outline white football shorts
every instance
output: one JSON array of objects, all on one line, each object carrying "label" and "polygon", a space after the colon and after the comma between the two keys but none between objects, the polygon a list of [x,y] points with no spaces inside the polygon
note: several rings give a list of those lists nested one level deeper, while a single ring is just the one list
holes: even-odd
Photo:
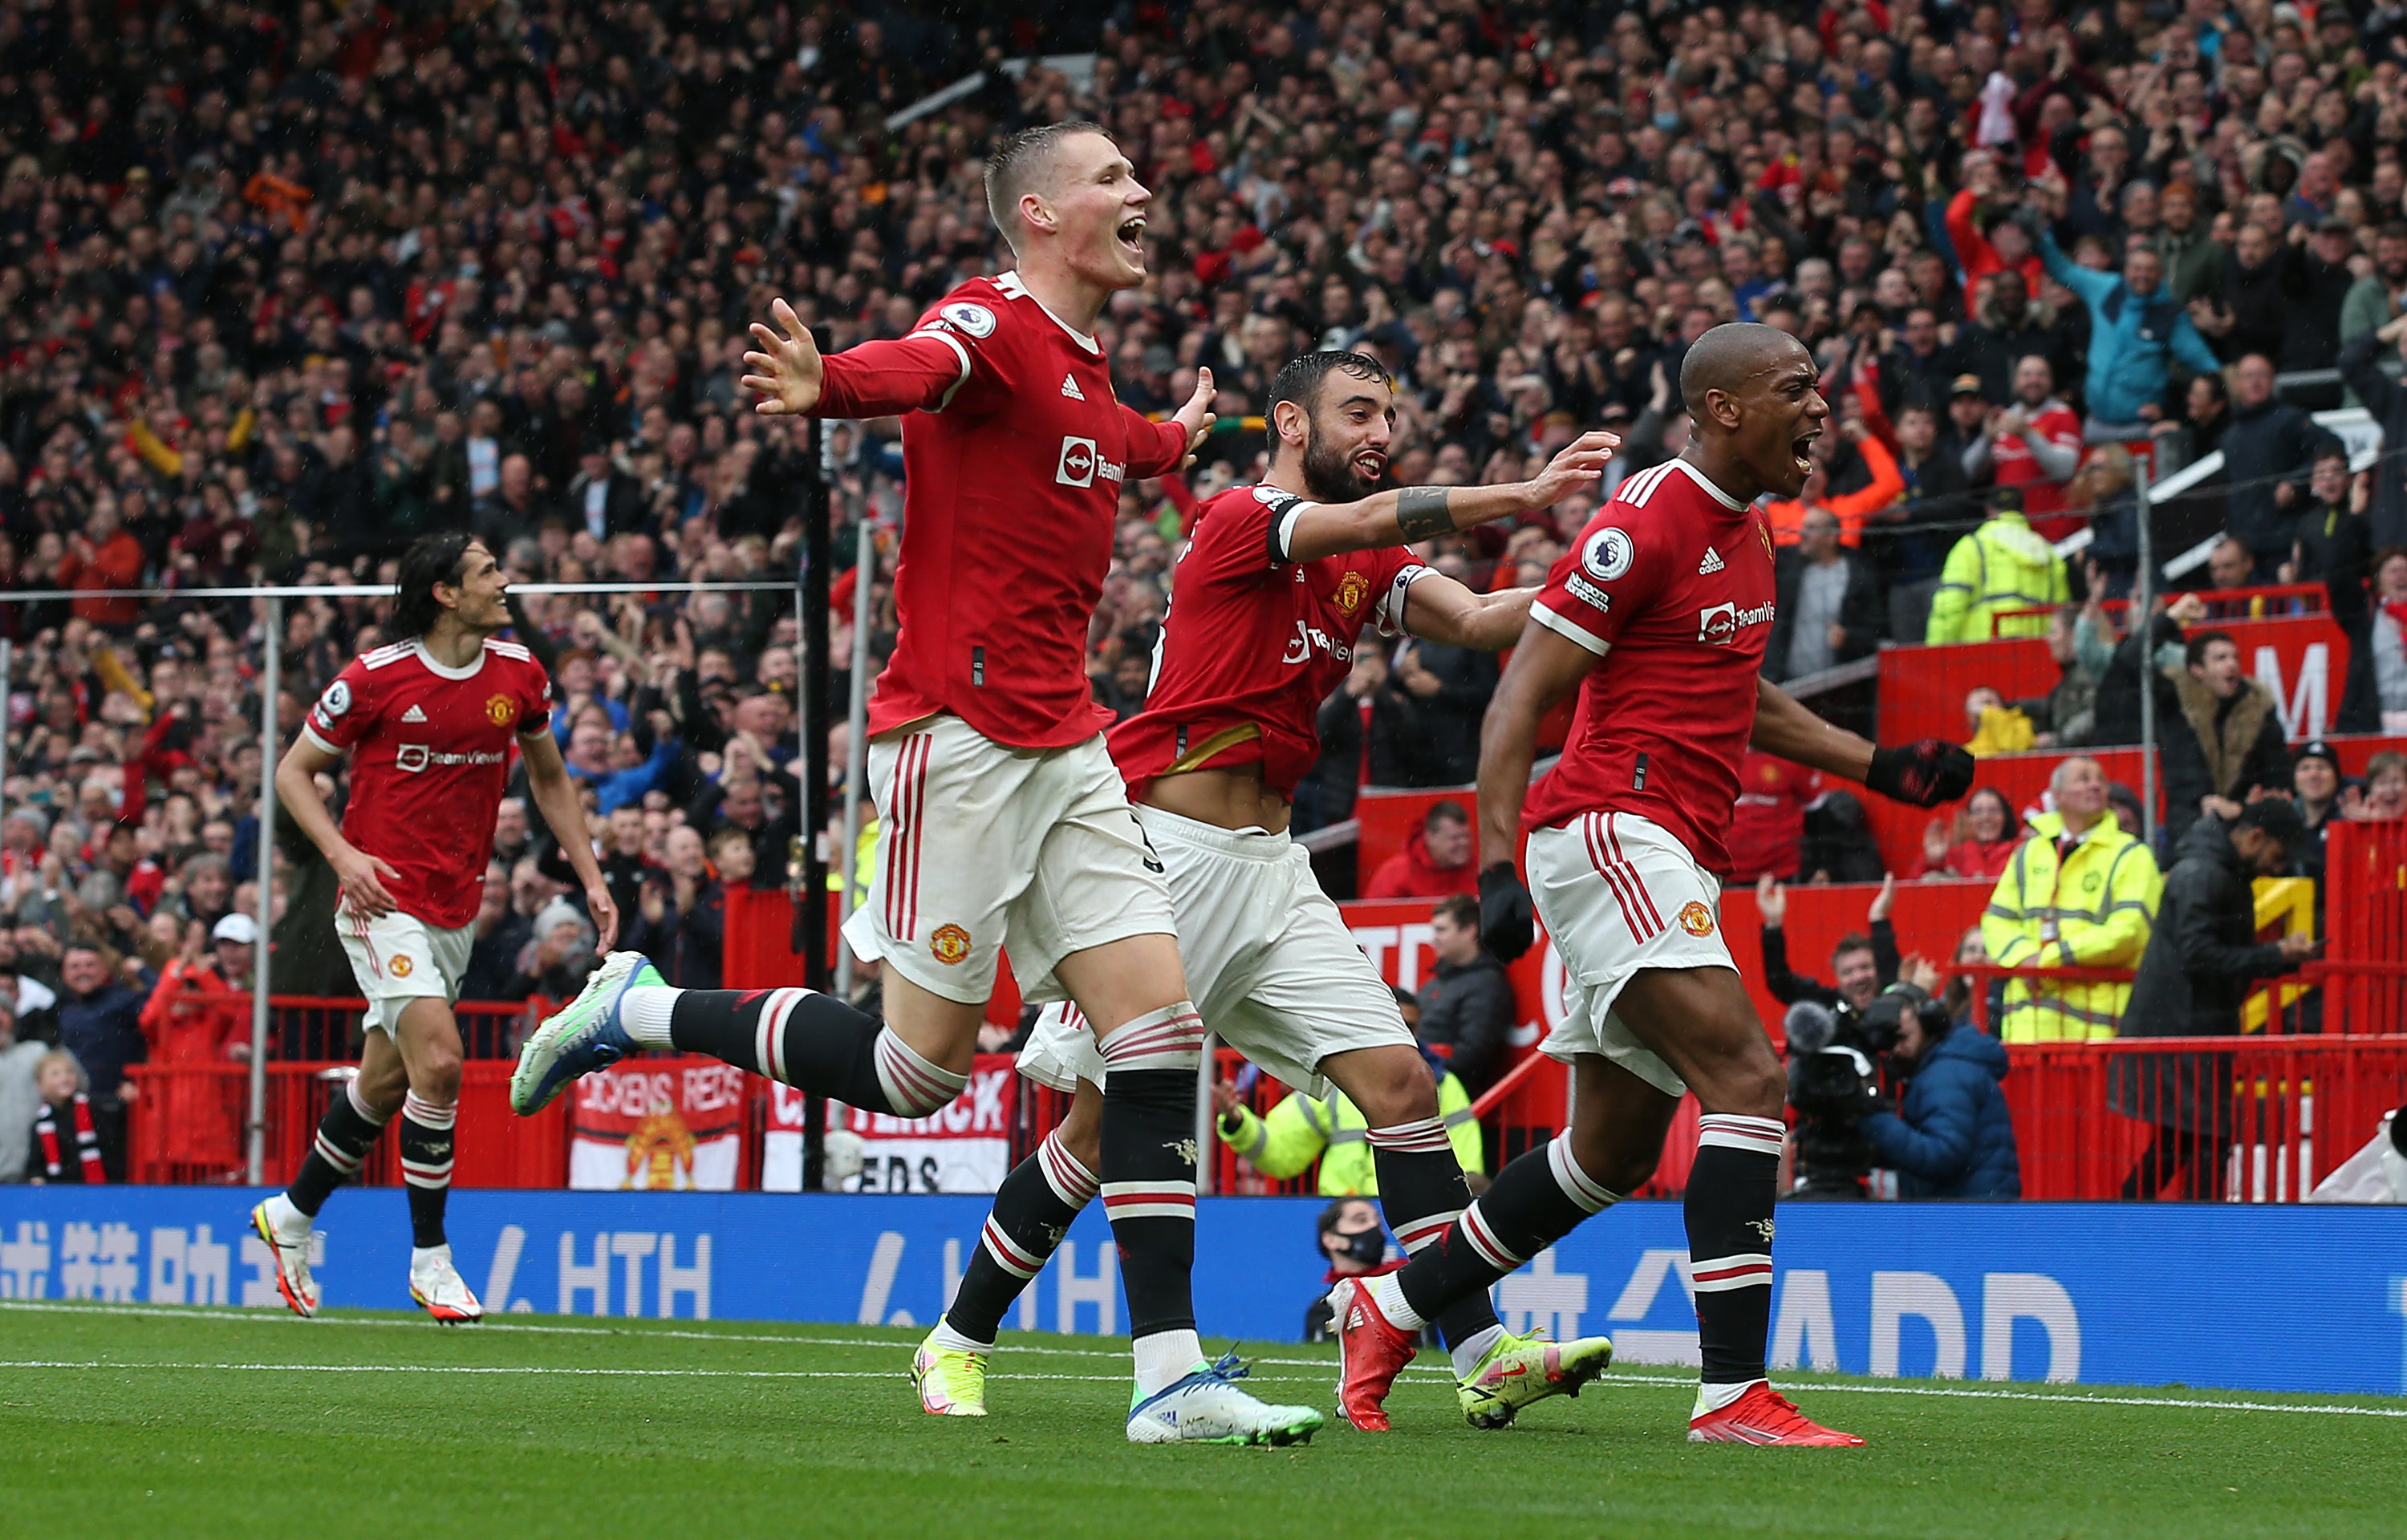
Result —
[{"label": "white football shorts", "polygon": [[416,998],[435,997],[456,1004],[474,942],[474,923],[446,929],[397,910],[372,920],[344,907],[335,915],[335,926],[366,1005],[365,1027],[392,1034],[404,1009]]},{"label": "white football shorts", "polygon": [[1548,1055],[1567,1061],[1581,1053],[1602,1054],[1672,1097],[1685,1094],[1686,1083],[1612,1012],[1616,998],[1635,974],[1644,969],[1735,968],[1717,918],[1720,884],[1676,838],[1650,820],[1623,812],[1590,812],[1562,827],[1531,831],[1524,861],[1535,907],[1564,964],[1563,1015],[1540,1046]]},{"label": "white football shorts", "polygon": [[1020,750],[995,743],[954,715],[942,713],[917,730],[871,744],[867,766],[879,822],[869,897],[847,921],[843,934],[856,954],[894,968],[912,982],[947,999],[977,1006],[991,996],[999,958],[1007,949],[1023,998],[1041,1003],[1065,997],[1052,972],[1061,957],[1131,936],[1175,933],[1170,896],[1101,735],[1060,750]]},{"label": "white football shorts", "polygon": [[[1318,1097],[1328,1094],[1317,1067],[1325,1056],[1361,1048],[1416,1044],[1392,995],[1313,875],[1308,851],[1282,832],[1232,831],[1143,805],[1136,813],[1165,869],[1190,995],[1210,1031],[1283,1083]],[[1056,1004],[1042,1012],[1018,1059],[1019,1072],[1041,1084],[1071,1092],[1081,1078],[1102,1086],[1105,1072],[1092,1031],[1074,1008]]]}]

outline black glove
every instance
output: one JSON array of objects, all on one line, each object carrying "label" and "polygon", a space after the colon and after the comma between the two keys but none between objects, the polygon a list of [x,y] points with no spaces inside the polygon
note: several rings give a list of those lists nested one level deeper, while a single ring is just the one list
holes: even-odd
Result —
[{"label": "black glove", "polygon": [[1918,807],[1929,808],[1963,797],[1973,782],[1976,762],[1962,746],[1928,737],[1905,748],[1876,747],[1865,783],[1870,789]]},{"label": "black glove", "polygon": [[1479,875],[1481,944],[1502,962],[1510,963],[1528,954],[1534,942],[1535,919],[1532,901],[1512,861],[1494,863]]}]

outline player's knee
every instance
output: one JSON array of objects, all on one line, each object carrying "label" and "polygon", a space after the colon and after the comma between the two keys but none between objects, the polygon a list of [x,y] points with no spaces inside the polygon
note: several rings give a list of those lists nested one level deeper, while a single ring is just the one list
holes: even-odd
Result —
[{"label": "player's knee", "polygon": [[463,1062],[461,1052],[456,1046],[429,1047],[411,1067],[408,1089],[422,1100],[437,1106],[456,1106],[462,1079]]},{"label": "player's knee", "polygon": [[1402,1048],[1392,1051],[1382,1049],[1370,1053],[1353,1079],[1358,1082],[1349,1094],[1372,1128],[1383,1128],[1438,1116],[1437,1086],[1428,1065],[1418,1053]]},{"label": "player's knee", "polygon": [[1787,1082],[1777,1061],[1767,1051],[1759,1058],[1752,1055],[1716,1067],[1716,1071],[1707,1081],[1692,1085],[1705,1112],[1778,1119],[1783,1115]]},{"label": "player's knee", "polygon": [[1596,1183],[1619,1195],[1626,1196],[1644,1185],[1655,1172],[1661,1144],[1631,1138],[1629,1127],[1614,1124],[1574,1128],[1570,1150],[1581,1171]]}]

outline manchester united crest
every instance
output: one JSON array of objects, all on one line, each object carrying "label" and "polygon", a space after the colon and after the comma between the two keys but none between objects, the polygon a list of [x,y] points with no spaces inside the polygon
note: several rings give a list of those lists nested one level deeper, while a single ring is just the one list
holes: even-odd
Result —
[{"label": "manchester united crest", "polygon": [[498,727],[507,726],[513,718],[515,709],[511,700],[506,695],[495,694],[485,704],[485,713],[491,723]]},{"label": "manchester united crest", "polygon": [[1349,617],[1358,612],[1368,591],[1368,581],[1360,572],[1347,572],[1341,580],[1335,593],[1334,601],[1340,612]]},{"label": "manchester united crest", "polygon": [[389,968],[392,975],[398,979],[406,979],[411,974],[413,967],[412,960],[406,955],[396,955],[390,960]]},{"label": "manchester united crest", "polygon": [[1701,901],[1690,901],[1679,911],[1678,920],[1684,930],[1694,937],[1702,938],[1709,936],[1715,931],[1715,920],[1710,911]]},{"label": "manchester united crest", "polygon": [[957,966],[967,958],[972,949],[972,939],[966,930],[955,924],[947,924],[938,927],[931,936],[930,948],[933,955],[940,962],[949,966]]}]

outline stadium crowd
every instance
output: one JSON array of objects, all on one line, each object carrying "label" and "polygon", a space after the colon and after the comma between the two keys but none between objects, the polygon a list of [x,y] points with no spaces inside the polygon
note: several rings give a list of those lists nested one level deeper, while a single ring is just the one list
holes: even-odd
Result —
[{"label": "stadium crowd", "polygon": [[[2135,569],[2132,462],[2227,455],[2233,581],[2327,582],[2360,644],[2343,729],[2407,714],[2407,485],[2393,453],[2353,485],[2299,406],[2339,403],[2340,378],[2276,395],[2274,373],[2341,369],[2357,400],[2407,428],[2407,396],[2375,364],[2407,332],[2407,13],[2245,1],[1620,7],[1428,0],[1389,7],[1214,1],[947,21],[928,7],[770,7],[739,0],[110,7],[8,0],[0,21],[0,591],[79,594],[0,604],[13,653],[0,863],[0,984],[23,1036],[64,1036],[107,1109],[132,1056],[237,1052],[225,1018],[164,998],[239,982],[226,917],[251,911],[264,871],[280,915],[327,890],[306,847],[262,855],[255,819],[263,648],[278,648],[286,734],[323,681],[377,638],[382,601],[331,595],[290,603],[273,638],[259,601],[185,595],[217,586],[378,584],[417,532],[472,528],[526,581],[784,581],[794,570],[812,429],[752,416],[739,380],[746,324],[786,295],[835,347],[900,332],[960,279],[1008,264],[981,201],[979,150],[998,131],[1075,116],[1105,123],[1150,187],[1151,283],[1117,298],[1097,330],[1124,401],[1162,411],[1212,367],[1224,430],[1189,477],[1130,485],[1090,661],[1098,699],[1123,713],[1139,704],[1186,518],[1202,496],[1254,472],[1269,374],[1303,347],[1360,348],[1399,380],[1393,478],[1438,485],[1522,478],[1587,425],[1624,434],[1616,477],[1677,453],[1686,431],[1672,388],[1686,344],[1719,320],[1762,318],[1813,347],[1837,414],[1802,497],[1770,510],[1782,551],[1774,676],[1796,679],[1895,643],[1987,636],[2001,613],[2052,606],[2068,679],[2032,736],[2105,743],[2146,662],[2103,608]],[[586,786],[630,935],[683,983],[715,984],[724,884],[781,882],[797,820],[794,620],[782,592],[632,593],[534,597],[522,630],[554,670],[566,761]],[[1329,751],[1298,807],[1300,828],[1344,819],[1359,784],[1467,782],[1494,659],[1419,642],[1365,656],[1321,713]],[[573,993],[591,927],[520,802],[507,805],[471,972],[474,998]],[[872,667],[889,644],[899,457],[890,421],[828,436],[840,565],[858,520],[876,530]],[[1535,582],[1595,506],[1576,496],[1545,516],[1439,542],[1428,558],[1480,586]],[[1975,802],[1930,848],[1931,872],[1992,878],[2016,836],[2015,810]],[[2300,793],[2348,816],[2399,812],[2400,784]],[[341,991],[334,951],[278,947],[290,987]],[[1808,876],[1861,855],[1841,818]],[[848,656],[851,572],[838,582],[837,658]],[[976,88],[905,115],[926,92],[982,70]],[[2087,528],[2088,554],[2068,565],[2047,542]]]}]

